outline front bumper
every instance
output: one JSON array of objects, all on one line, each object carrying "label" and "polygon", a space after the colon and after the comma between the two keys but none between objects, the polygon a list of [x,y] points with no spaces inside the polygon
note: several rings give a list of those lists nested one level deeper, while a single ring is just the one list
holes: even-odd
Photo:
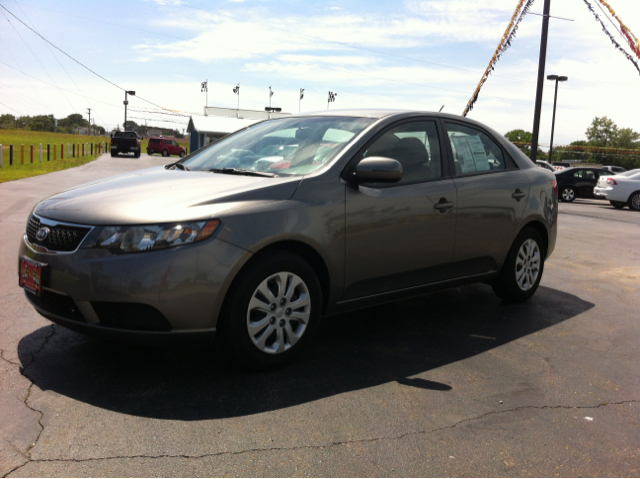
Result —
[{"label": "front bumper", "polygon": [[215,332],[218,315],[224,296],[237,266],[249,252],[215,238],[195,244],[144,253],[116,255],[100,249],[79,249],[73,253],[55,254],[37,252],[29,245],[26,235],[21,242],[19,254],[48,265],[43,282],[43,297],[38,297],[26,292],[27,298],[38,312],[48,319],[80,332],[101,334],[113,337],[161,337],[173,333],[183,335]]}]

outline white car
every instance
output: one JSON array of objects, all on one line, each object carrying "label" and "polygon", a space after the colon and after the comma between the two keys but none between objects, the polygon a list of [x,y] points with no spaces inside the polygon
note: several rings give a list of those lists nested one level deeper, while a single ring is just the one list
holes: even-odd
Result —
[{"label": "white car", "polygon": [[594,194],[605,197],[611,204],[614,208],[621,209],[627,204],[631,210],[640,211],[640,169],[635,169],[620,174],[609,176],[600,176],[597,185],[594,189]]}]

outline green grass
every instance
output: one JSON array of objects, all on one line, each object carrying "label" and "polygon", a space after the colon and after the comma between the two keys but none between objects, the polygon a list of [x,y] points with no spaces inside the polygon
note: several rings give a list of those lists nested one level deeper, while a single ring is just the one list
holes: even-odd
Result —
[{"label": "green grass", "polygon": [[[78,154],[82,147],[76,146],[76,158],[67,158],[67,150],[66,143],[70,144],[71,155],[73,144],[94,143],[109,141],[108,137],[62,134],[47,132],[39,132],[24,130],[17,130],[1,129],[0,134],[0,142],[3,146],[3,165],[0,169],[0,183],[27,177],[35,176],[65,169],[85,164],[97,158],[98,154],[88,155],[79,159]],[[46,161],[46,147],[48,143],[51,147],[50,154],[50,161]],[[39,162],[39,146],[42,142],[43,152],[43,162]],[[10,144],[13,144],[13,165],[10,165]],[[35,156],[31,164],[30,147],[33,143]],[[64,144],[64,159],[61,158],[60,144]],[[24,144],[24,163],[21,162],[21,148]],[[56,160],[54,160],[54,146],[55,144]]]}]

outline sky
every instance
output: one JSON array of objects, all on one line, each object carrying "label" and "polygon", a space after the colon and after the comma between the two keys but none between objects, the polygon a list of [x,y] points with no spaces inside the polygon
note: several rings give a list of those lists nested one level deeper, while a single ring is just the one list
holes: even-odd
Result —
[{"label": "sky", "polygon": [[[208,106],[236,108],[238,96],[231,90],[240,83],[239,108],[261,110],[269,104],[269,86],[272,90],[271,105],[293,113],[326,110],[328,91],[338,93],[330,109],[379,108],[427,110],[461,114],[495,51],[517,4],[517,0],[339,0],[305,2],[298,0],[112,0],[108,2],[69,0],[0,0],[0,4],[61,50],[52,47],[0,7],[0,113],[19,115],[54,114],[57,119],[91,110],[96,123],[110,129],[124,122],[123,89],[137,91],[130,99],[128,118],[138,123],[184,130],[191,114],[202,114],[206,99],[200,83],[208,80]],[[585,131],[594,116],[608,116],[620,126],[640,131],[640,73],[608,40],[583,0],[551,0],[551,15],[557,17],[550,20],[546,73],[569,76],[569,80],[559,86],[556,118],[555,145],[585,139]],[[514,42],[497,64],[468,117],[484,123],[502,133],[515,129],[532,130],[542,17],[528,14],[523,20]],[[630,30],[640,37],[640,0],[607,0]],[[542,146],[550,141],[554,82],[545,81],[540,137]],[[605,19],[610,32],[629,51],[617,29]],[[530,12],[541,14],[544,0],[536,0]],[[596,0],[588,0],[601,16]],[[299,89],[305,88],[303,101],[299,101]],[[165,115],[160,108],[175,111]]]}]

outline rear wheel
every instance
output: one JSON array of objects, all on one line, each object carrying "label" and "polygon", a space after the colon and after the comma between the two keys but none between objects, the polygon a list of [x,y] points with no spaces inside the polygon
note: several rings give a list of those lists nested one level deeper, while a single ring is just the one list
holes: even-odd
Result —
[{"label": "rear wheel", "polygon": [[542,240],[537,231],[532,228],[525,228],[518,236],[512,246],[500,273],[493,285],[494,292],[504,301],[517,303],[526,301],[534,294],[538,287],[543,273],[545,252]]},{"label": "rear wheel", "polygon": [[152,156],[154,152],[151,150],[147,150],[147,154],[150,156]]},{"label": "rear wheel", "polygon": [[111,153],[111,157],[117,157],[118,155],[117,151],[112,150]]},{"label": "rear wheel", "polygon": [[299,256],[283,251],[278,251],[262,257],[247,269],[241,273],[228,293],[218,327],[218,333],[224,349],[238,363],[246,368],[256,370],[266,370],[281,367],[293,361],[310,343],[319,325],[321,315],[322,295],[319,281],[313,269]]},{"label": "rear wheel", "polygon": [[185,151],[181,151],[180,156],[182,158],[184,158],[186,154],[185,155]]},{"label": "rear wheel", "polygon": [[164,157],[170,156],[169,155],[168,150],[164,149],[166,150],[163,150],[162,155]]},{"label": "rear wheel", "polygon": [[574,188],[570,186],[567,186],[562,188],[560,197],[561,201],[568,202],[572,202],[574,201],[576,197],[576,193]]},{"label": "rear wheel", "polygon": [[621,209],[624,208],[625,204],[624,202],[616,201],[610,201],[610,203],[613,207],[617,209]]},{"label": "rear wheel", "polygon": [[629,208],[635,211],[640,211],[640,191],[639,191],[632,193],[633,194],[629,197],[628,204]]}]

